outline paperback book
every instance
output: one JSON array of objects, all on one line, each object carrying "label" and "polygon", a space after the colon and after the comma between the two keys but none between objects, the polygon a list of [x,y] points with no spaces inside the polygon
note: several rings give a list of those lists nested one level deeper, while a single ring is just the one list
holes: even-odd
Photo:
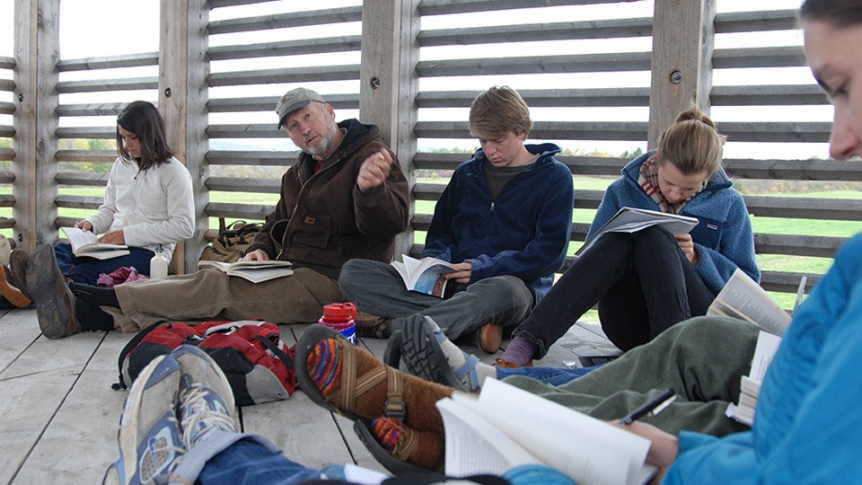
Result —
[{"label": "paperback book", "polygon": [[254,283],[258,283],[275,279],[289,276],[293,274],[292,264],[288,261],[274,260],[239,261],[232,263],[208,260],[201,260],[198,264],[200,268],[213,268],[224,272],[230,276],[243,278]]},{"label": "paperback book", "polygon": [[97,236],[92,232],[73,227],[61,227],[60,229],[66,236],[71,246],[74,255],[78,257],[90,257],[101,260],[105,260],[127,255],[131,253],[126,245],[106,244],[99,242]]}]

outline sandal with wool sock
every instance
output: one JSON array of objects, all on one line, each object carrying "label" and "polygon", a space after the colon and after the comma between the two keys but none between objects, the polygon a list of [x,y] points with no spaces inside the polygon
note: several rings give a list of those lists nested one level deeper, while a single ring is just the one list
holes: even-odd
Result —
[{"label": "sandal with wool sock", "polygon": [[300,337],[296,349],[296,375],[300,387],[316,404],[355,420],[372,420],[384,416],[399,419],[412,429],[442,433],[443,429],[442,419],[435,405],[436,401],[452,394],[452,389],[411,376],[386,365],[368,352],[351,344],[336,331],[321,325],[312,325],[306,329]]},{"label": "sandal with wool sock", "polygon": [[417,474],[427,474],[429,470],[443,471],[445,460],[445,437],[443,433],[413,430],[394,418],[381,417],[372,421],[358,420],[354,422],[354,431],[375,459],[394,475],[399,476]]}]

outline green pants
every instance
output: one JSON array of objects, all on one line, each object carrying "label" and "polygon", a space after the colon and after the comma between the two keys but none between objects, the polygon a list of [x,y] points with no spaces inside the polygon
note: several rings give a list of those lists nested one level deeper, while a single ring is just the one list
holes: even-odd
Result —
[{"label": "green pants", "polygon": [[673,388],[678,395],[678,399],[656,417],[642,419],[672,434],[686,430],[721,436],[749,428],[726,417],[725,412],[729,402],[737,402],[740,390],[741,376],[748,375],[759,329],[755,325],[735,319],[720,317],[698,317],[680,323],[666,330],[651,342],[628,351],[618,359],[564,385],[552,387],[530,378],[518,376],[507,377],[506,382],[571,408],[603,420],[618,419],[651,399],[667,388]]}]

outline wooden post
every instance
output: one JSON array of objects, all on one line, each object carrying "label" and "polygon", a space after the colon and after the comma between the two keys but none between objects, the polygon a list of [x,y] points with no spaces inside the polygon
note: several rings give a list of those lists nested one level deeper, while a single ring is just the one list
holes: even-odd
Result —
[{"label": "wooden post", "polygon": [[712,84],[712,55],[714,34],[715,0],[655,0],[653,27],[652,76],[651,80],[648,149],[655,149],[661,132],[673,123],[678,113],[688,108],[693,101],[705,112],[709,113],[709,94]]},{"label": "wooden post", "polygon": [[[413,130],[418,118],[418,109],[414,101],[418,90],[418,76],[414,70],[419,58],[418,34],[420,17],[418,10],[419,0],[377,0],[363,3],[362,45],[360,79],[360,117],[363,122],[379,125],[385,141],[398,156],[402,169],[407,177],[411,191],[414,184],[412,159],[418,148]],[[396,239],[395,255],[408,254],[413,244],[413,230],[409,228]],[[412,216],[415,200],[411,195],[410,206]]]},{"label": "wooden post", "polygon": [[17,199],[12,213],[16,221],[14,231],[18,233],[20,247],[31,250],[41,243],[54,243],[57,237],[55,222],[58,212],[55,200],[59,190],[54,178],[58,172],[55,156],[58,146],[58,140],[55,133],[58,127],[58,118],[56,111],[59,101],[56,86],[60,78],[55,66],[59,58],[59,2],[52,0],[16,0],[15,5],[15,19],[14,26],[16,66],[13,73],[16,88],[13,94],[16,112],[13,118],[16,180],[13,184],[13,196]]},{"label": "wooden post", "polygon": [[208,219],[204,215],[204,209],[209,200],[209,193],[204,184],[209,170],[205,158],[209,143],[205,133],[207,122],[206,104],[208,97],[206,78],[210,69],[206,54],[208,43],[207,27],[209,10],[206,0],[161,0],[160,56],[159,71],[159,109],[166,122],[166,127],[169,144],[176,152],[176,157],[186,165],[192,177],[195,200],[196,227],[192,239],[179,244],[172,263],[172,271],[179,273],[196,271],[198,259],[205,244],[204,234],[208,228]]}]

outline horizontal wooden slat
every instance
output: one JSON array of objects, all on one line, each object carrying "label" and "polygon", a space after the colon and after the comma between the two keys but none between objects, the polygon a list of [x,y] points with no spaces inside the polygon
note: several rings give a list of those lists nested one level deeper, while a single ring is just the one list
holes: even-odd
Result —
[{"label": "horizontal wooden slat", "polygon": [[16,108],[14,104],[9,102],[0,102],[0,114],[4,114],[8,115],[13,114],[16,110]]},{"label": "horizontal wooden slat", "polygon": [[[820,160],[786,160],[726,159],[721,163],[730,178],[753,179],[823,181],[862,181],[862,163],[854,161]],[[568,166],[574,175],[599,175],[618,176],[623,166],[630,161],[630,159],[609,157],[578,157],[557,155],[557,159]],[[413,163],[417,169],[442,170],[454,170],[457,166],[470,158],[471,154],[461,153],[438,153],[418,152],[414,157]]]},{"label": "horizontal wooden slat", "polygon": [[0,138],[10,138],[14,136],[15,132],[15,131],[14,127],[7,125],[0,125]]},{"label": "horizontal wooden slat", "polygon": [[808,64],[801,46],[787,47],[746,48],[730,49],[716,49],[713,54],[713,68],[718,69],[743,68],[802,67]]},{"label": "horizontal wooden slat", "polygon": [[317,66],[305,68],[277,69],[254,71],[230,72],[210,74],[207,78],[210,87],[226,86],[291,83],[349,80],[359,80],[360,65],[350,65],[348,66]]},{"label": "horizontal wooden slat", "polygon": [[14,228],[16,225],[16,219],[12,218],[2,217],[0,217],[0,228],[6,229],[10,228]]},{"label": "horizontal wooden slat", "polygon": [[206,216],[211,217],[230,217],[248,220],[263,220],[273,210],[272,206],[264,205],[242,204],[215,203],[211,202],[206,205],[205,210]]},{"label": "horizontal wooden slat", "polygon": [[[648,126],[646,122],[536,122],[530,136],[536,139],[561,140],[600,140],[641,141],[646,139]],[[438,122],[418,122],[413,130],[418,138],[474,138],[469,134],[467,122],[453,122],[442,121]]]},{"label": "horizontal wooden slat", "polygon": [[72,139],[76,138],[87,139],[115,139],[116,135],[116,127],[61,127],[56,130],[56,137],[63,139]]},{"label": "horizontal wooden slat", "polygon": [[85,186],[98,186],[103,187],[107,185],[108,177],[108,173],[95,173],[73,172],[61,172],[56,175],[55,180],[58,184],[64,185]]},{"label": "horizontal wooden slat", "polygon": [[558,73],[593,72],[650,71],[651,59],[651,52],[640,53],[619,53],[558,56],[538,56],[448,60],[420,61],[417,65],[416,70],[420,77],[461,76],[472,76],[498,74],[535,74]]},{"label": "horizontal wooden slat", "polygon": [[4,170],[0,172],[0,184],[10,184],[14,182],[16,178],[16,175],[12,172]]},{"label": "horizontal wooden slat", "polygon": [[713,106],[790,105],[829,105],[830,101],[821,88],[815,84],[808,85],[783,85],[761,86],[714,86],[710,95],[710,101]]},{"label": "horizontal wooden slat", "polygon": [[835,237],[790,235],[756,233],[754,237],[755,243],[755,250],[757,254],[775,254],[832,258],[840,247],[845,243],[847,238]]},{"label": "horizontal wooden slat", "polygon": [[[213,99],[208,100],[207,105],[207,109],[210,113],[221,112],[251,112],[262,111],[273,112],[280,98],[278,97],[250,97],[248,98],[235,98]],[[353,93],[351,94],[328,94],[323,97],[334,109],[359,109],[359,93]]]},{"label": "horizontal wooden slat", "polygon": [[278,0],[208,0],[208,4],[211,9],[226,7],[245,5],[254,4],[264,3]]},{"label": "horizontal wooden slat", "polygon": [[300,40],[247,45],[238,45],[215,47],[208,49],[207,54],[210,60],[226,60],[299,55],[357,51],[360,50],[361,36],[350,36],[348,37],[335,37],[304,39]]},{"label": "horizontal wooden slat", "polygon": [[13,92],[16,88],[16,84],[13,80],[7,79],[0,79],[0,91],[9,92]]},{"label": "horizontal wooden slat", "polygon": [[652,36],[652,18],[636,18],[634,19],[617,19],[575,22],[512,25],[423,31],[417,36],[420,46],[472,45],[479,44],[521,42],[637,37]]},{"label": "horizontal wooden slat", "polygon": [[15,203],[15,197],[11,194],[0,194],[0,207],[13,207]]},{"label": "horizontal wooden slat", "polygon": [[240,165],[263,166],[289,166],[293,164],[298,157],[299,151],[292,151],[288,152],[282,151],[208,151],[205,157],[208,163],[212,165]]},{"label": "horizontal wooden slat", "polygon": [[[649,88],[615,88],[579,89],[523,90],[519,90],[520,95],[530,107],[582,107],[615,106],[636,106],[645,107],[649,106]],[[417,94],[416,103],[419,108],[455,108],[468,107],[480,91],[453,91],[427,92]]]},{"label": "horizontal wooden slat", "polygon": [[[213,21],[208,24],[207,30],[210,35],[286,28],[352,22],[361,22],[362,7],[346,7],[333,9],[302,12],[295,12],[257,17],[243,18],[217,21]],[[214,2],[210,1],[210,5],[215,8]],[[220,0],[216,3],[223,3],[225,0]]]},{"label": "horizontal wooden slat", "polygon": [[57,69],[62,72],[103,69],[124,68],[146,66],[158,66],[159,56],[158,52],[131,54],[124,55],[62,60],[57,63]]},{"label": "horizontal wooden slat", "polygon": [[10,69],[10,70],[15,68],[17,64],[14,58],[4,56],[0,56],[0,69]]},{"label": "horizontal wooden slat", "polygon": [[98,104],[85,104],[63,105],[58,106],[55,111],[60,116],[116,116],[120,114],[127,103],[100,103]]},{"label": "horizontal wooden slat", "polygon": [[69,93],[102,92],[140,90],[158,89],[158,77],[142,77],[140,78],[77,81],[72,81],[58,82],[56,88],[57,92],[64,94]]},{"label": "horizontal wooden slat", "polygon": [[9,161],[13,160],[15,156],[15,152],[14,149],[10,148],[0,147],[0,160],[5,161]]},{"label": "horizontal wooden slat", "polygon": [[807,278],[806,287],[806,292],[810,292],[823,276],[819,274],[791,272],[763,271],[760,284],[765,290],[786,293],[796,293],[801,280],[803,276]]},{"label": "horizontal wooden slat", "polygon": [[251,193],[267,193],[276,194],[280,193],[281,183],[280,179],[242,178],[230,177],[209,177],[205,183],[206,187],[212,191],[240,192]]},{"label": "horizontal wooden slat", "polygon": [[113,150],[58,150],[55,157],[56,157],[58,161],[71,162],[113,162],[118,156],[117,152]]},{"label": "horizontal wooden slat", "polygon": [[777,31],[780,30],[794,30],[798,28],[798,23],[797,10],[791,9],[789,10],[755,11],[747,12],[736,12],[720,13],[716,15],[714,23],[714,29],[717,34],[726,33],[749,32]]},{"label": "horizontal wooden slat", "polygon": [[637,0],[542,0],[538,2],[534,0],[461,0],[457,1],[447,0],[422,0],[418,7],[421,15],[441,15],[461,13],[541,7],[566,6],[632,2]]},{"label": "horizontal wooden slat", "polygon": [[205,132],[210,139],[229,138],[285,138],[285,133],[275,127],[275,123],[270,123],[266,124],[251,124],[239,125],[235,124],[227,125],[211,125],[206,128]]},{"label": "horizontal wooden slat", "polygon": [[55,202],[58,207],[67,208],[87,209],[96,210],[103,202],[103,197],[97,197],[76,196],[64,195],[59,195],[55,198]]},{"label": "horizontal wooden slat", "polygon": [[729,141],[738,142],[786,142],[795,143],[799,142],[810,143],[828,143],[831,131],[831,122],[721,122],[719,130],[727,136]]}]

